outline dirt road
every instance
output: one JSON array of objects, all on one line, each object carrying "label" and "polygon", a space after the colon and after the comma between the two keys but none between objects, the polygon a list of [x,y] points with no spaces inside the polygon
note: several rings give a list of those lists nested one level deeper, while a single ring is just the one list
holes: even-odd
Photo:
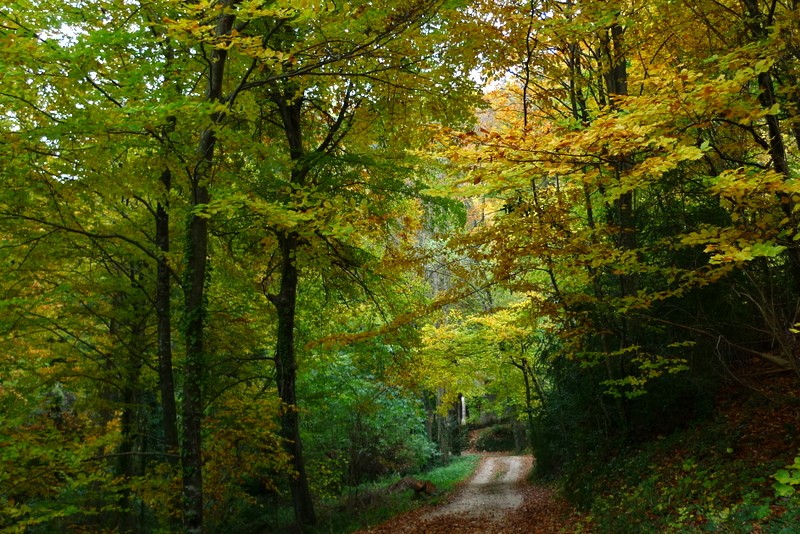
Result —
[{"label": "dirt road", "polygon": [[473,477],[452,502],[429,513],[424,519],[432,519],[453,516],[460,519],[478,519],[486,526],[501,521],[508,512],[521,506],[523,499],[524,480],[533,463],[530,456],[488,456],[483,458]]},{"label": "dirt road", "polygon": [[532,466],[532,458],[528,456],[485,456],[481,461],[474,475],[455,495],[449,503],[433,508],[423,509],[399,516],[386,523],[364,532],[369,534],[402,533],[408,534],[423,533],[503,533],[518,532],[519,522],[511,518],[511,514],[522,507],[529,487],[526,483],[526,476]]}]

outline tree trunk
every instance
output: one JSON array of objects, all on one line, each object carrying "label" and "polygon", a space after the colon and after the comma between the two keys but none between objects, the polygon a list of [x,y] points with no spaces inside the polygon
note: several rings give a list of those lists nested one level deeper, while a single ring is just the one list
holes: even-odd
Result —
[{"label": "tree trunk", "polygon": [[[625,28],[615,21],[601,36],[601,55],[605,60],[603,72],[608,100],[608,104],[612,110],[616,109],[620,98],[628,95],[627,72],[627,64],[624,43]],[[626,191],[614,200],[609,217],[611,224],[617,227],[617,247],[624,251],[635,251],[637,242],[633,191]],[[618,275],[620,298],[637,295],[638,279],[635,273],[622,272]],[[612,380],[621,378],[626,374],[624,357],[620,355],[608,355],[606,359],[608,377]],[[629,156],[612,154],[614,178],[620,184],[632,166]],[[624,313],[621,317],[619,347],[625,349],[634,337],[633,333],[635,329],[632,319]],[[627,434],[628,428],[627,410],[623,399],[615,396],[615,405],[623,434]],[[608,354],[608,348],[604,347],[604,351]]]},{"label": "tree trunk", "polygon": [[[627,68],[624,47],[624,28],[619,24],[615,22],[601,40],[601,46],[607,62],[604,74],[609,103],[612,109],[616,108],[619,98],[628,95]],[[637,244],[636,229],[634,213],[634,197],[632,191],[625,191],[614,201],[612,217],[615,224],[618,228],[618,246],[623,250],[628,251],[635,250]],[[612,155],[615,177],[619,183],[632,167],[629,157]],[[620,292],[623,297],[636,294],[637,282],[635,275],[624,273],[620,275]]]},{"label": "tree trunk", "polygon": [[[127,377],[122,392],[122,407],[120,419],[120,430],[121,438],[117,453],[117,473],[127,481],[131,481],[133,477],[141,474],[141,460],[135,456],[140,451],[138,446],[140,441],[140,435],[146,430],[139,427],[138,413],[141,408],[138,369],[137,365],[136,370]],[[122,533],[138,532],[138,511],[132,507],[131,490],[126,484],[119,492],[119,505],[121,509],[119,515],[117,530]]]},{"label": "tree trunk", "polygon": [[[771,113],[765,116],[769,139],[769,152],[774,170],[788,180],[790,176],[790,171],[786,153],[784,138],[778,115]],[[750,32],[755,42],[761,41],[769,37],[769,26],[773,24],[773,20],[765,20],[765,16],[761,12],[756,0],[744,0],[744,4],[747,11],[746,16]],[[759,87],[759,102],[763,110],[771,110],[778,103],[772,74],[768,71],[757,74],[757,80]],[[795,291],[800,294],[800,248],[794,240],[783,240],[782,244],[786,246],[790,261],[792,275],[794,280]],[[791,195],[779,192],[778,196],[784,215],[794,223],[796,219],[794,204]]]},{"label": "tree trunk", "polygon": [[[278,233],[280,260],[280,287],[277,295],[268,295],[269,299],[276,308],[278,321],[275,359],[279,395],[283,405],[281,419],[281,435],[286,441],[296,475],[289,480],[296,520],[300,527],[316,524],[316,517],[305,468],[299,425],[299,415],[297,411],[296,382],[297,365],[294,342],[294,329],[299,278],[296,256],[300,243],[298,235],[294,232]],[[288,88],[285,94],[278,90],[271,96],[279,111],[293,166],[290,179],[292,185],[299,188],[304,185],[310,169],[303,160],[306,154],[303,141],[302,115],[303,97]]]},{"label": "tree trunk", "polygon": [[[204,370],[204,334],[205,296],[204,291],[208,237],[207,220],[196,215],[192,215],[188,227],[185,291],[184,299],[186,351],[186,360],[184,365],[182,462],[183,472],[184,524],[185,531],[191,533],[202,533],[203,494],[202,481],[201,437],[202,427],[202,385]],[[208,193],[205,187],[195,187],[195,205],[208,203]]]},{"label": "tree trunk", "polygon": [[[157,335],[158,369],[163,423],[164,449],[167,454],[167,461],[174,464],[178,449],[177,415],[172,358],[171,317],[171,297],[170,270],[166,256],[170,249],[169,228],[169,215],[167,209],[167,200],[157,204],[156,219],[155,240],[161,254],[157,262],[156,287]],[[165,189],[165,198],[169,192],[171,185],[171,172],[167,169],[162,174],[160,179]]]},{"label": "tree trunk", "polygon": [[297,474],[289,480],[296,520],[301,527],[317,523],[314,508],[305,468],[300,431],[296,392],[296,375],[297,367],[294,344],[294,327],[296,314],[297,292],[299,278],[295,259],[298,248],[298,236],[293,232],[278,237],[281,257],[281,276],[279,294],[270,296],[270,300],[276,308],[278,321],[275,359],[276,365],[278,392],[283,404],[281,418],[281,433],[286,442],[287,449],[292,457],[292,466]]},{"label": "tree trunk", "polygon": [[109,323],[109,334],[116,339],[116,347],[109,365],[119,380],[119,397],[115,399],[119,411],[120,439],[113,462],[116,473],[123,482],[117,493],[119,501],[119,510],[116,516],[116,531],[123,533],[138,532],[138,514],[135,509],[130,486],[134,477],[142,474],[143,466],[139,455],[144,449],[143,436],[147,434],[147,429],[141,424],[140,413],[147,408],[142,406],[143,388],[141,381],[141,370],[145,358],[144,347],[146,347],[146,325],[149,321],[150,310],[145,303],[144,295],[141,291],[141,272],[137,262],[131,262],[129,269],[119,272],[132,282],[133,292],[120,291],[113,296],[114,308],[130,315],[123,320],[119,320],[114,316]]},{"label": "tree trunk", "polygon": [[[186,349],[186,359],[184,367],[183,438],[182,456],[184,511],[184,531],[193,534],[203,532],[202,428],[202,390],[205,371],[204,335],[205,319],[205,291],[209,234],[208,219],[193,209],[187,227],[186,243],[184,293],[184,326]],[[202,132],[198,149],[199,160],[191,179],[191,208],[201,208],[209,203],[210,197],[207,181],[211,175],[217,138],[214,129],[225,119],[224,111],[216,111],[209,116],[213,125]],[[209,82],[206,97],[209,102],[222,102],[225,68],[228,56],[225,48],[213,48],[209,64]],[[227,11],[233,0],[228,0],[218,18],[215,33],[218,40],[230,35],[235,17]]]},{"label": "tree trunk", "polygon": [[[449,414],[441,415],[437,414],[437,432],[438,444],[441,455],[442,461],[444,465],[449,465],[450,459],[450,449],[451,449],[449,437]],[[440,387],[437,396],[437,406],[441,404],[441,400],[444,395],[444,390]]]},{"label": "tree trunk", "polygon": [[[523,375],[525,392],[525,408],[528,434],[527,441],[530,450],[534,451],[534,445],[533,441],[535,429],[535,425],[533,411],[533,400],[531,378],[533,372],[529,364],[527,359],[523,357],[518,364],[511,362],[520,369]],[[539,392],[540,402],[544,402],[544,398]]]}]

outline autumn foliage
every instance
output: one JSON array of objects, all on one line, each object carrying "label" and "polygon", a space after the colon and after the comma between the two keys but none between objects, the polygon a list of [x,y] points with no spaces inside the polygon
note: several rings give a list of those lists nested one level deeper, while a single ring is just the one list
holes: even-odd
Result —
[{"label": "autumn foliage", "polygon": [[14,0],[0,8],[0,263],[0,529],[199,532],[234,525],[243,532],[282,527],[310,528],[343,492],[381,477],[411,473],[447,460],[464,447],[465,424],[507,423],[517,447],[533,449],[539,473],[564,473],[579,457],[668,433],[701,413],[721,378],[751,372],[798,375],[800,155],[800,12],[794,1],[498,1],[419,0],[354,2],[228,0],[185,2]]}]

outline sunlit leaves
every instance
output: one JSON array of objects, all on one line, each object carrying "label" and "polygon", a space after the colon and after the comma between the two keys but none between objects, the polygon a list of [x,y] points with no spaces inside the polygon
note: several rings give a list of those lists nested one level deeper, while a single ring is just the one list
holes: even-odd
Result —
[{"label": "sunlit leaves", "polygon": [[536,359],[540,351],[537,345],[546,343],[548,325],[531,322],[530,303],[535,302],[533,298],[511,302],[508,306],[485,312],[465,313],[453,310],[443,315],[441,325],[429,325],[423,328],[420,348],[413,362],[413,369],[418,381],[432,391],[440,391],[440,410],[447,410],[462,394],[471,402],[490,393],[498,401],[491,409],[501,414],[508,406],[523,405],[524,393],[521,376],[512,364],[526,359]]}]

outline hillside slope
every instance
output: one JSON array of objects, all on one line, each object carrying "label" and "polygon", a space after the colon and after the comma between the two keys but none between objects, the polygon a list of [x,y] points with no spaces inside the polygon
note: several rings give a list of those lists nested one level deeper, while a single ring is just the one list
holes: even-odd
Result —
[{"label": "hillside slope", "polygon": [[596,532],[795,532],[800,521],[800,499],[794,489],[800,487],[800,463],[794,460],[800,453],[800,389],[797,377],[789,373],[765,373],[732,380],[718,391],[714,412],[709,418],[692,422],[685,428],[634,447],[618,450],[606,457],[583,458],[579,465],[573,465],[565,480],[565,492],[570,499],[588,511],[589,530]]}]

